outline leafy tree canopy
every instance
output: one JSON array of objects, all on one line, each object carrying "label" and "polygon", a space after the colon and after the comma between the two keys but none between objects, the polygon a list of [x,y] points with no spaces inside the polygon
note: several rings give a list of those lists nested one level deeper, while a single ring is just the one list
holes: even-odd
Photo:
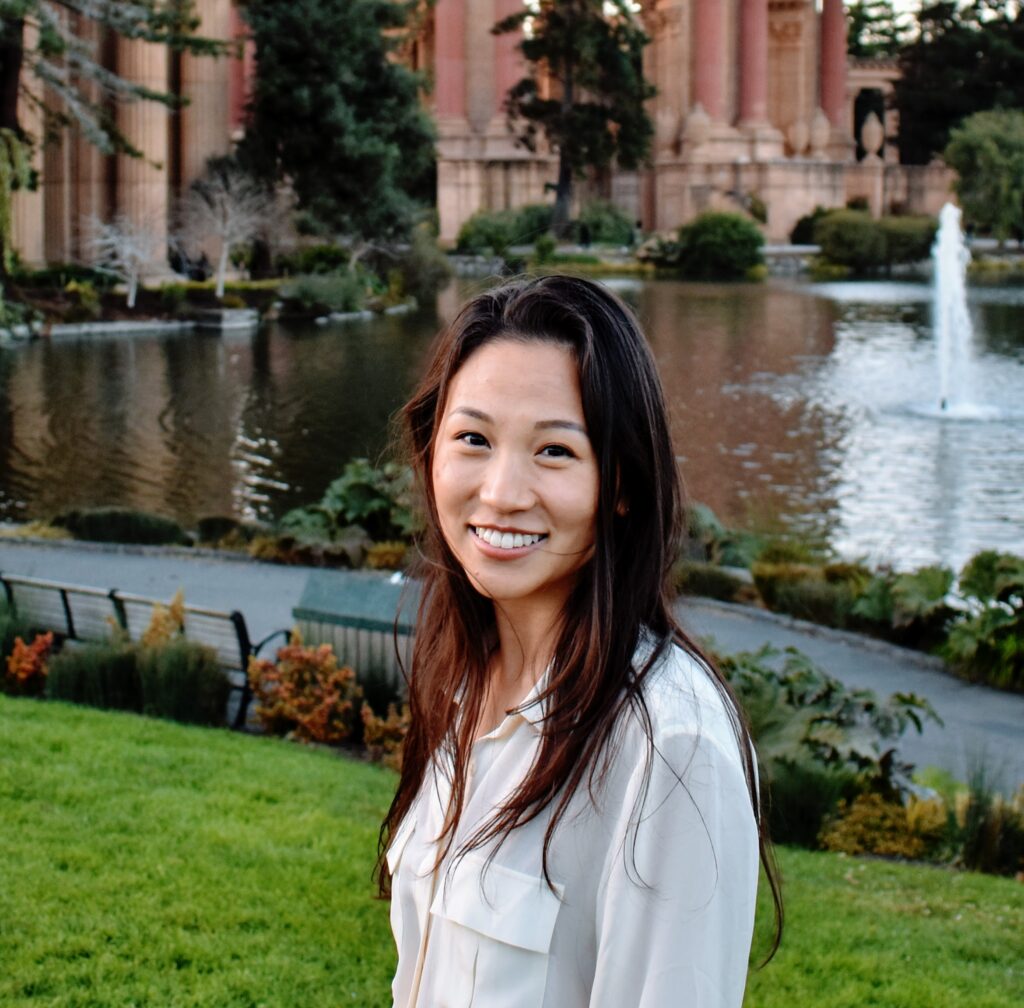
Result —
[{"label": "leafy tree canopy", "polygon": [[952,128],[971,113],[997,108],[1024,107],[1024,11],[1012,0],[945,0],[924,6],[917,16],[917,35],[900,53],[901,79],[895,84],[895,103],[900,115],[899,143],[902,162],[923,165],[945,149]]},{"label": "leafy tree canopy", "polygon": [[968,221],[1002,240],[1013,235],[1024,236],[1024,111],[1017,109],[996,109],[971,115],[952,131],[950,141],[944,152],[945,161],[958,172],[956,189]]},{"label": "leafy tree canopy", "polygon": [[[573,177],[582,175],[587,168],[603,168],[614,158],[623,169],[635,168],[647,158],[654,129],[643,104],[656,93],[642,75],[642,50],[649,43],[629,0],[540,0],[531,8],[500,21],[493,30],[498,34],[529,26],[519,47],[530,67],[530,74],[511,88],[504,105],[511,125],[517,130],[519,142],[534,151],[541,131],[559,155],[559,173],[554,218],[555,232],[563,232],[568,220]],[[553,84],[551,98],[541,84],[545,75]]]},{"label": "leafy tree canopy", "polygon": [[286,182],[293,188],[299,209],[316,230],[364,241],[385,240],[407,234],[415,216],[417,191],[422,193],[434,159],[434,131],[419,99],[420,77],[393,58],[416,4],[384,0],[249,0],[243,11],[256,46],[257,76],[248,111],[247,131],[238,151],[241,162],[267,183]]}]

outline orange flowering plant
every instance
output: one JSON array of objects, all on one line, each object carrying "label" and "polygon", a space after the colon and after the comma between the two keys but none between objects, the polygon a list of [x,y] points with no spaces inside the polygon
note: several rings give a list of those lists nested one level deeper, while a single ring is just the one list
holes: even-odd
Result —
[{"label": "orange flowering plant", "polygon": [[52,632],[36,635],[31,644],[27,644],[20,636],[15,638],[13,650],[6,660],[5,685],[9,691],[17,695],[26,695],[37,696],[42,694],[45,686],[47,671],[47,662],[53,647],[54,636]]},{"label": "orange flowering plant", "polygon": [[336,745],[349,739],[355,726],[362,692],[350,667],[339,667],[337,656],[330,645],[306,646],[297,640],[278,650],[275,662],[254,657],[250,659],[248,672],[250,684],[257,699],[256,714],[268,732],[289,735],[300,740]]},{"label": "orange flowering plant", "polygon": [[404,743],[410,721],[410,709],[408,704],[403,704],[401,710],[392,702],[388,707],[386,717],[378,717],[368,705],[364,705],[361,711],[364,729],[364,744],[371,759],[397,771],[401,770]]}]

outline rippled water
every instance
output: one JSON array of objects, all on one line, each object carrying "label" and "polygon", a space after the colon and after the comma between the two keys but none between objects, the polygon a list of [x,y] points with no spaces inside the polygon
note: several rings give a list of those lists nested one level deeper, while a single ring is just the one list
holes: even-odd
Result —
[{"label": "rippled water", "polygon": [[[970,308],[975,330],[977,420],[937,416],[937,379],[928,286],[900,283],[730,286],[621,282],[612,285],[636,307],[652,341],[669,397],[679,455],[689,491],[733,523],[776,524],[822,538],[846,555],[906,566],[938,560],[956,565],[984,545],[1024,552],[1024,290],[972,290]],[[186,521],[214,512],[268,518],[317,497],[352,455],[377,455],[388,443],[388,421],[415,379],[430,338],[470,288],[445,291],[435,309],[412,316],[324,327],[271,325],[252,336],[185,336],[46,341],[0,352],[0,520],[44,516],[75,505],[119,503],[170,513]]]}]

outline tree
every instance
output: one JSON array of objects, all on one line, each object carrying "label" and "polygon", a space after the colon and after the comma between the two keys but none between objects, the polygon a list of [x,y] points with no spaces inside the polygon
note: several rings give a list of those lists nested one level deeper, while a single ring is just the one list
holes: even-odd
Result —
[{"label": "tree", "polygon": [[899,146],[903,163],[926,164],[946,147],[951,129],[971,113],[999,107],[1011,108],[1024,106],[1024,12],[1011,0],[975,0],[965,3],[955,0],[945,0],[925,6],[917,15],[917,35],[900,53],[901,78],[894,85],[894,102],[900,117]]},{"label": "tree", "polygon": [[193,182],[183,201],[181,212],[181,238],[190,246],[200,245],[211,238],[217,241],[216,297],[224,297],[226,273],[232,250],[258,236],[274,215],[276,209],[274,195],[241,169],[233,157],[211,158],[204,177]]},{"label": "tree", "polygon": [[248,112],[247,130],[238,152],[242,164],[269,185],[286,180],[295,192],[298,208],[313,231],[347,237],[358,246],[353,261],[372,241],[389,241],[407,236],[419,208],[415,197],[434,161],[434,130],[420,100],[420,77],[391,57],[403,42],[403,31],[416,4],[386,0],[249,0],[243,11],[255,41],[257,76]]},{"label": "tree", "polygon": [[[531,8],[502,20],[492,29],[497,35],[529,26],[519,46],[530,67],[530,74],[511,88],[504,103],[511,127],[518,131],[518,142],[531,151],[536,150],[538,132],[543,132],[550,146],[558,151],[559,164],[553,225],[556,234],[564,235],[568,224],[573,180],[589,168],[604,168],[614,159],[622,169],[636,169],[648,156],[654,128],[643,104],[656,93],[642,74],[642,51],[649,41],[629,0],[540,0]],[[554,86],[552,97],[547,97],[542,81],[546,75]]]},{"label": "tree", "polygon": [[[192,0],[134,0],[130,3],[107,0],[0,0],[0,137],[0,210],[9,206],[11,189],[34,184],[34,179],[20,167],[30,161],[32,150],[70,125],[78,129],[103,152],[143,156],[119,128],[114,110],[118,103],[146,100],[175,105],[174,96],[125,80],[104,66],[85,28],[94,26],[99,33],[158,43],[197,54],[222,54],[226,44],[194,35],[198,23]],[[31,135],[18,120],[19,105],[37,110],[42,115],[43,135]],[[9,257],[9,231],[0,226],[0,274],[6,275]],[[7,225],[6,212],[0,212],[0,225]]]},{"label": "tree", "polygon": [[127,287],[127,308],[134,308],[138,289],[147,270],[157,262],[163,262],[167,250],[157,236],[162,232],[153,222],[135,220],[123,214],[118,214],[108,223],[92,216],[86,220],[88,235],[87,244],[95,259],[96,266],[123,281]]},{"label": "tree", "polygon": [[968,220],[974,225],[990,232],[1001,241],[1013,235],[1024,236],[1024,110],[997,109],[971,115],[958,127],[953,130],[944,154],[945,161],[959,173],[955,187]]},{"label": "tree", "polygon": [[906,16],[898,14],[892,0],[858,0],[847,5],[848,53],[855,58],[873,59],[897,56],[903,44],[907,31]]}]

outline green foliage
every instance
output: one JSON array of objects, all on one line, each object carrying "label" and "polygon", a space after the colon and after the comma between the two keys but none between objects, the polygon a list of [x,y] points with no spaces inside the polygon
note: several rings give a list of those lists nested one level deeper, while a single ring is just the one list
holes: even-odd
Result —
[{"label": "green foliage", "polygon": [[848,689],[794,649],[779,650],[766,646],[757,651],[717,659],[746,713],[757,748],[762,783],[770,795],[770,815],[776,842],[812,842],[839,799],[869,790],[887,796],[899,795],[909,784],[910,767],[899,760],[894,746],[910,726],[920,731],[926,719],[939,720],[927,701],[912,694],[894,693],[884,702],[869,690]]},{"label": "green foliage", "polygon": [[856,0],[846,6],[847,26],[847,51],[850,56],[860,59],[892,58],[898,55],[907,35],[908,27],[906,15],[898,14],[892,0]]},{"label": "green foliage", "polygon": [[307,274],[334,273],[346,270],[351,256],[348,250],[334,243],[318,243],[299,248],[292,252],[279,255],[275,261],[275,267],[280,274],[287,276]]},{"label": "green foliage", "polygon": [[886,262],[886,250],[885,237],[877,223],[868,212],[844,209],[831,211],[820,218],[814,227],[814,240],[821,248],[822,255],[830,262],[849,267],[858,274],[879,268]]},{"label": "green foliage", "polygon": [[548,263],[554,258],[555,252],[557,245],[556,240],[553,235],[547,234],[543,234],[537,238],[534,244],[534,260],[536,264],[541,265]]},{"label": "green foliage", "polygon": [[142,647],[138,649],[138,668],[143,701],[143,714],[167,718],[184,723],[219,725],[224,723],[230,684],[226,674],[220,666],[216,653],[210,648],[179,637],[159,647]]},{"label": "green foliage", "polygon": [[846,209],[829,211],[818,216],[813,226],[814,241],[821,246],[822,255],[829,263],[847,267],[858,275],[904,263],[911,263],[928,259],[937,228],[935,221],[928,217],[913,217],[889,216],[874,220],[866,210]]},{"label": "green foliage", "polygon": [[949,817],[942,801],[910,799],[907,804],[867,792],[859,795],[850,802],[841,802],[835,816],[821,833],[821,844],[825,849],[853,855],[868,853],[882,856],[921,859],[933,854],[946,845]]},{"label": "green foliage", "polygon": [[637,253],[639,259],[663,269],[678,270],[681,276],[688,279],[709,280],[732,280],[744,278],[750,270],[763,262],[762,251],[764,239],[759,229],[747,218],[739,214],[728,212],[708,212],[699,216],[689,224],[682,227],[674,237],[657,235],[645,241]]},{"label": "green foliage", "polygon": [[763,235],[753,223],[742,215],[725,212],[710,212],[699,215],[694,221],[680,229],[678,238],[680,247],[679,269],[682,276],[689,279],[716,280],[743,279],[748,270],[762,262]]},{"label": "green foliage", "polygon": [[427,223],[420,223],[413,230],[410,245],[397,256],[397,268],[401,277],[403,291],[422,305],[429,305],[436,293],[452,277],[452,269],[447,257],[438,247],[436,239]]},{"label": "green foliage", "polygon": [[20,288],[39,289],[65,289],[73,282],[90,284],[96,291],[108,291],[116,282],[115,278],[105,271],[86,265],[74,263],[55,263],[39,269],[27,269],[18,266],[12,270],[12,279]]},{"label": "green foliage", "polygon": [[[644,104],[656,91],[643,77],[642,52],[649,41],[629,0],[541,0],[534,7],[509,16],[494,26],[495,34],[519,29],[529,17],[531,28],[519,45],[530,73],[511,88],[505,99],[505,109],[522,145],[534,152],[540,132],[560,157],[553,228],[561,236],[567,229],[573,179],[591,168],[603,168],[615,160],[620,167],[633,170],[647,159],[654,130]],[[556,85],[550,89],[542,86],[542,76]]]},{"label": "green foliage", "polygon": [[751,588],[746,582],[727,570],[715,564],[691,560],[686,560],[677,564],[674,570],[676,589],[681,593],[733,602],[739,601],[747,597],[751,592]]},{"label": "green foliage", "polygon": [[176,521],[159,515],[127,508],[105,507],[69,511],[54,518],[52,524],[65,528],[76,538],[88,541],[145,544],[189,544],[190,540],[185,531]]},{"label": "green foliage", "polygon": [[1024,558],[985,550],[970,560],[961,573],[960,590],[966,597],[970,609],[951,624],[943,651],[956,672],[966,678],[1005,689],[1024,690]]},{"label": "green foliage", "polygon": [[937,231],[937,223],[934,218],[926,216],[884,216],[879,219],[878,223],[885,240],[887,266],[925,261],[929,259]]},{"label": "green foliage", "polygon": [[918,29],[899,54],[900,75],[894,83],[894,99],[900,122],[899,147],[902,162],[925,165],[946,148],[952,128],[973,113],[998,108],[1012,109],[1024,107],[1024,18],[1010,0],[972,0],[968,2],[945,0],[924,5],[916,16]]},{"label": "green foliage", "polygon": [[420,99],[421,78],[394,54],[403,45],[413,4],[386,0],[300,0],[285,4],[272,0],[251,0],[241,8],[254,40],[259,71],[251,98],[246,134],[238,149],[239,159],[257,177],[271,184],[288,179],[300,211],[324,235],[344,234],[363,240],[393,240],[407,236],[415,220],[418,198],[428,195],[434,156],[434,129]]},{"label": "green foliage", "polygon": [[170,314],[177,314],[184,306],[188,296],[188,290],[183,284],[177,283],[162,284],[159,291],[162,308]]},{"label": "green foliage", "polygon": [[[996,109],[972,114],[952,131],[943,155],[945,160],[958,174],[955,186],[968,223],[1001,239],[1024,235],[1024,109]],[[1024,70],[1024,52],[1020,63]]]},{"label": "green foliage", "polygon": [[341,313],[361,310],[365,306],[366,294],[366,280],[361,272],[340,274],[330,273],[311,274],[297,276],[282,283],[278,291],[286,313],[310,316],[319,316],[337,312]]},{"label": "green foliage", "polygon": [[580,239],[582,229],[585,228],[591,242],[625,246],[633,245],[634,239],[634,221],[610,201],[602,200],[594,200],[583,208],[576,222],[576,238]]},{"label": "green foliage", "polygon": [[139,673],[137,647],[125,642],[112,642],[81,645],[68,644],[50,662],[46,693],[48,698],[101,708],[131,711],[141,713],[143,709],[142,685]]},{"label": "green foliage", "polygon": [[412,474],[408,467],[389,462],[376,467],[365,458],[353,460],[346,465],[340,477],[331,483],[318,504],[292,510],[281,519],[281,529],[306,542],[335,542],[349,526],[358,525],[376,542],[409,541],[416,526],[412,506]]},{"label": "green foliage", "polygon": [[0,595],[0,681],[3,681],[3,674],[6,667],[6,659],[13,651],[16,639],[30,640],[34,629],[28,622],[22,619],[10,608],[5,600]]},{"label": "green foliage", "polygon": [[481,210],[472,215],[461,227],[456,240],[457,250],[464,253],[489,254],[505,257],[512,245],[531,244],[547,232],[552,223],[552,208],[544,203],[519,208],[496,211]]},{"label": "green foliage", "polygon": [[968,869],[996,874],[1016,874],[1024,870],[1024,785],[1019,788],[1014,798],[1008,801],[994,789],[985,766],[980,764],[971,768],[967,788],[956,796],[956,824],[958,828],[959,860]]}]

